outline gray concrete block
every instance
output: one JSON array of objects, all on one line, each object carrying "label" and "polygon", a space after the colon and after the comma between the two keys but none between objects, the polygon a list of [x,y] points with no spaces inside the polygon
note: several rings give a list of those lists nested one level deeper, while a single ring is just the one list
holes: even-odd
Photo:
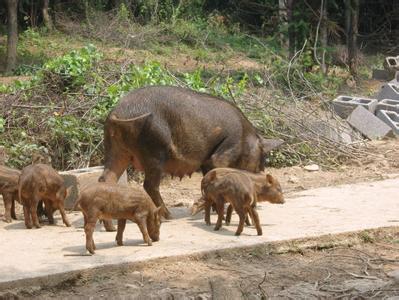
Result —
[{"label": "gray concrete block", "polygon": [[399,70],[399,57],[391,56],[389,56],[385,58],[385,65],[386,65],[388,69]]},{"label": "gray concrete block", "polygon": [[358,97],[346,96],[341,95],[332,101],[332,105],[334,110],[337,114],[339,116],[344,119],[346,119],[353,111],[356,107],[361,106],[368,110],[373,114],[378,103],[379,102],[375,99],[365,98]]},{"label": "gray concrete block", "polygon": [[[102,165],[97,167],[93,167],[60,172],[59,173],[64,179],[65,187],[72,187],[70,194],[65,201],[65,208],[69,210],[73,208],[74,204],[77,199],[80,189],[85,186],[97,182],[103,171]],[[120,178],[118,182],[120,184],[127,184],[127,174],[125,171]]]},{"label": "gray concrete block", "polygon": [[359,105],[350,115],[347,120],[349,124],[363,134],[363,135],[372,140],[382,138],[388,134],[392,131],[391,127],[386,124],[372,113],[363,107]]},{"label": "gray concrete block", "polygon": [[384,99],[388,99],[399,100],[399,85],[398,85],[394,83],[386,83],[381,87],[380,91],[377,95],[378,102],[379,101]]},{"label": "gray concrete block", "polygon": [[385,110],[380,110],[379,112],[378,110],[377,117],[380,119],[389,126],[390,126],[395,134],[399,136],[399,113],[397,112]]},{"label": "gray concrete block", "polygon": [[394,77],[390,82],[391,83],[398,85],[399,85],[399,71],[396,71]]},{"label": "gray concrete block", "polygon": [[383,81],[388,81],[392,79],[392,76],[390,71],[386,70],[377,69],[373,69],[372,72],[372,79]]},{"label": "gray concrete block", "polygon": [[376,109],[376,113],[381,110],[393,111],[399,113],[399,100],[389,99],[382,99],[377,105]]}]

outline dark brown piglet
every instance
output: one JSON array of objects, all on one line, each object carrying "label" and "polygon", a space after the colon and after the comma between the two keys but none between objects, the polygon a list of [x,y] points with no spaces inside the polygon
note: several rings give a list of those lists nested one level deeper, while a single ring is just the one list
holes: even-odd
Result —
[{"label": "dark brown piglet", "polygon": [[122,186],[111,183],[97,183],[90,186],[84,187],[75,206],[80,206],[84,217],[84,225],[86,237],[86,248],[90,253],[94,254],[95,246],[93,239],[93,233],[97,219],[109,220],[118,219],[118,225],[116,239],[118,245],[123,245],[123,234],[127,219],[137,224],[143,236],[144,242],[151,246],[153,241],[159,241],[161,220],[160,211],[161,207],[157,208],[148,195],[140,187]]}]

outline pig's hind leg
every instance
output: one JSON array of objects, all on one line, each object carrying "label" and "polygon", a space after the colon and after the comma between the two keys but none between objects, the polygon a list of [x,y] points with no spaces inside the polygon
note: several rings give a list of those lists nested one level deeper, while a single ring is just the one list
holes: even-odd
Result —
[{"label": "pig's hind leg", "polygon": [[259,235],[262,235],[262,229],[260,225],[259,215],[258,214],[256,210],[256,208],[254,205],[250,207],[249,211],[249,215],[250,215],[253,222],[257,231],[258,236]]},{"label": "pig's hind leg", "polygon": [[123,246],[123,234],[126,224],[126,219],[118,219],[117,232],[116,237],[116,241],[118,246]]}]

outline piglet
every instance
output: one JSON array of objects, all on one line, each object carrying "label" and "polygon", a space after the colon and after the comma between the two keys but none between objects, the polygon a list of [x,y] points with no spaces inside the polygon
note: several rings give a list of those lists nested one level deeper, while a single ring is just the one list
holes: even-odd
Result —
[{"label": "piglet", "polygon": [[3,198],[5,210],[5,222],[10,223],[12,218],[16,220],[15,207],[15,201],[18,201],[18,182],[21,171],[1,165],[0,166],[0,193]]},{"label": "piglet", "polygon": [[218,215],[218,219],[214,230],[220,230],[224,214],[224,206],[225,202],[230,203],[226,216],[226,223],[229,224],[231,218],[232,210],[236,211],[240,218],[239,225],[236,232],[236,236],[242,233],[247,214],[249,214],[257,230],[258,235],[262,235],[262,230],[256,208],[257,201],[268,201],[272,203],[284,203],[284,199],[279,182],[269,174],[265,175],[257,175],[263,177],[262,181],[260,177],[252,179],[248,172],[234,169],[227,171],[225,167],[221,170],[217,169],[210,170],[202,179],[201,186],[205,211],[205,223],[210,226],[210,208],[214,204]]},{"label": "piglet", "polygon": [[41,228],[37,214],[37,208],[40,200],[44,201],[45,207],[45,211],[50,224],[54,224],[53,214],[55,210],[59,209],[64,224],[68,227],[71,225],[67,219],[64,207],[64,201],[67,197],[71,189],[64,186],[64,180],[51,166],[43,164],[35,164],[27,166],[23,169],[19,178],[18,188],[19,198],[23,206],[24,212],[25,225],[28,229],[32,229],[32,223],[37,228]]},{"label": "piglet", "polygon": [[161,218],[160,207],[156,207],[149,196],[139,187],[127,186],[123,186],[112,183],[104,183],[100,182],[83,188],[77,201],[75,207],[80,206],[84,217],[84,226],[86,237],[86,249],[93,255],[96,247],[93,240],[93,233],[97,219],[109,220],[114,219],[118,219],[118,225],[116,239],[117,245],[123,245],[123,234],[127,219],[137,224],[143,236],[144,242],[151,246],[153,241],[159,241]]}]

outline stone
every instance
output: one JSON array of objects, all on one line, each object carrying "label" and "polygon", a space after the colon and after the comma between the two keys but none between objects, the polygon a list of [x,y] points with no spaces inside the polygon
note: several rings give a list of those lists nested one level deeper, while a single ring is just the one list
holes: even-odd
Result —
[{"label": "stone", "polygon": [[[71,192],[65,200],[65,209],[71,210],[76,202],[80,189],[85,186],[97,182],[103,171],[103,166],[96,166],[98,167],[93,167],[60,172],[58,173],[64,178],[65,186],[68,187],[72,187]],[[118,182],[120,184],[127,184],[127,174],[125,171],[120,178]]]},{"label": "stone", "polygon": [[362,137],[356,132],[345,122],[335,120],[332,119],[327,122],[323,121],[316,121],[313,123],[311,125],[312,130],[317,134],[332,141],[340,143],[349,144],[358,140]]},{"label": "stone", "polygon": [[391,271],[387,273],[388,276],[392,278],[392,279],[398,283],[399,283],[399,269],[397,269],[392,271]]},{"label": "stone", "polygon": [[388,99],[399,100],[399,85],[398,85],[394,83],[385,83],[387,84],[383,84],[377,96],[378,101],[385,99]]},{"label": "stone", "polygon": [[345,96],[341,95],[332,101],[332,104],[333,108],[337,115],[344,119],[346,119],[352,112],[356,107],[361,106],[365,108],[371,112],[373,114],[378,103],[377,99],[364,98],[348,96]]},{"label": "stone", "polygon": [[390,127],[392,129],[393,133],[399,136],[399,112],[390,111],[386,110],[381,110],[377,112],[377,117]]},{"label": "stone", "polygon": [[386,124],[372,113],[363,107],[359,106],[350,115],[347,120],[349,124],[365,136],[371,140],[383,138],[387,135],[392,132],[392,129]]},{"label": "stone", "polygon": [[308,171],[319,171],[320,168],[319,167],[317,164],[313,164],[305,166],[304,165],[304,169]]}]

